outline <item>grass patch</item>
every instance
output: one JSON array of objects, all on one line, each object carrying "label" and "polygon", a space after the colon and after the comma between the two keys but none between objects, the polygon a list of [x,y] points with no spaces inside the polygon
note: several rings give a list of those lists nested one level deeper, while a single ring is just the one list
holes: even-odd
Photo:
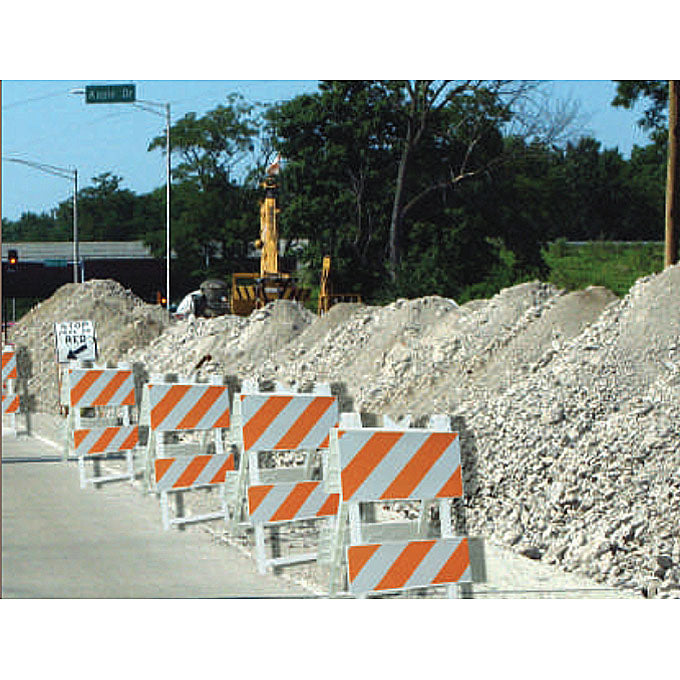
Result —
[{"label": "grass patch", "polygon": [[627,243],[596,241],[580,244],[573,244],[561,239],[550,244],[542,250],[542,255],[548,269],[548,281],[561,288],[572,291],[585,288],[591,285],[604,286],[620,297],[624,297],[638,278],[662,271],[664,260],[664,242]]}]

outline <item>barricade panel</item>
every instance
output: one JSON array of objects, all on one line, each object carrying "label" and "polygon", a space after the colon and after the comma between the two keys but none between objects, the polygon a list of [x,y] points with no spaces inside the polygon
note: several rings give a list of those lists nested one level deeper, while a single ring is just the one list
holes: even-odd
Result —
[{"label": "barricade panel", "polygon": [[183,490],[205,486],[221,484],[225,483],[226,473],[234,470],[234,454],[228,454],[213,454],[163,458],[156,458],[154,462],[155,482],[158,491]]},{"label": "barricade panel", "polygon": [[471,581],[470,562],[467,538],[460,537],[426,540],[402,541],[379,544],[350,545],[347,549],[347,555],[350,593],[358,594],[369,592],[379,592],[455,584]]},{"label": "barricade panel", "polygon": [[230,416],[228,386],[224,385],[192,384],[180,384],[172,383],[147,385],[150,411],[150,426],[153,431],[202,430],[230,427]]},{"label": "barricade panel", "polygon": [[74,429],[74,447],[77,455],[90,455],[129,451],[137,447],[139,436],[137,424],[128,426],[116,426]]},{"label": "barricade panel", "polygon": [[295,483],[282,483],[250,486],[248,490],[248,504],[250,520],[254,523],[271,524],[281,522],[312,519],[336,516],[339,500],[339,494],[327,494],[323,489],[321,481],[304,481]]},{"label": "barricade panel", "polygon": [[352,430],[334,430],[332,434],[340,469],[340,479],[343,501],[358,502],[384,500],[414,500],[461,497],[463,491],[458,433],[410,429],[399,431],[390,431],[374,428]]},{"label": "barricade panel", "polygon": [[19,412],[20,398],[18,394],[8,394],[2,393],[2,411],[3,415],[7,414],[8,415],[15,414]]},{"label": "barricade panel", "polygon": [[7,379],[17,379],[18,375],[17,371],[16,352],[12,349],[2,349],[2,379],[3,385]]},{"label": "barricade panel", "polygon": [[338,409],[337,398],[312,394],[294,394],[261,393],[257,394],[240,394],[243,441],[244,450],[286,450],[328,448],[328,431],[338,423]]},{"label": "barricade panel", "polygon": [[135,406],[134,382],[132,370],[122,369],[94,368],[73,368],[68,370],[69,388],[69,403],[71,407],[84,408],[114,406]]}]

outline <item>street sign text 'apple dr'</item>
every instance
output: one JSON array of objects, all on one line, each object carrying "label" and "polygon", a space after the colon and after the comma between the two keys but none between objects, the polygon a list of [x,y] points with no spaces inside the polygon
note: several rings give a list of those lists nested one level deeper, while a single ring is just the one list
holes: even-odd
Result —
[{"label": "street sign text 'apple dr'", "polygon": [[116,84],[114,85],[88,85],[85,89],[85,99],[86,103],[128,103],[136,101],[136,88],[135,84]]}]

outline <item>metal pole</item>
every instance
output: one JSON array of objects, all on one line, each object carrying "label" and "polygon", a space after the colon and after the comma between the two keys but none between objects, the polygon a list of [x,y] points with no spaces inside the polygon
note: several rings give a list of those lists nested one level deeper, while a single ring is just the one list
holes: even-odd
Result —
[{"label": "metal pole", "polygon": [[680,125],[678,117],[678,109],[680,105],[680,92],[679,81],[670,80],[669,87],[668,142],[665,226],[665,249],[664,266],[668,267],[677,263],[678,257],[677,223],[680,219],[680,181],[678,177],[680,170],[680,154],[678,150],[680,135]]},{"label": "metal pole", "polygon": [[78,283],[79,257],[78,230],[77,219],[77,194],[78,190],[77,169],[74,169],[74,187],[73,210],[73,261],[74,283]]},{"label": "metal pole", "polygon": [[170,125],[171,121],[170,110],[170,103],[166,103],[166,308],[169,318],[170,314],[170,302],[171,298],[170,279],[170,260],[171,256],[170,233],[170,189],[171,173],[170,142]]}]

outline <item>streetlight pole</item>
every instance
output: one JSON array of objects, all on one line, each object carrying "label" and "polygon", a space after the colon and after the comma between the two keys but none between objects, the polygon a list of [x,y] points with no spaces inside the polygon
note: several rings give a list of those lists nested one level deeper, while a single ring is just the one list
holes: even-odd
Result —
[{"label": "streetlight pole", "polygon": [[170,193],[171,171],[170,138],[170,128],[171,122],[170,107],[170,103],[166,103],[166,307],[169,317],[170,313],[170,265],[171,257],[170,234]]},{"label": "streetlight pole", "polygon": [[[142,100],[138,99],[133,104],[135,107],[148,112],[165,117],[166,147],[166,310],[169,318],[170,314],[171,286],[170,274],[171,254],[171,201],[170,199],[171,191],[171,110],[170,103],[162,103],[149,100]],[[156,109],[162,108],[166,111],[164,114]]]},{"label": "streetlight pole", "polygon": [[[133,99],[127,101],[137,108],[158,115],[165,116],[166,124],[166,294],[166,310],[169,318],[170,314],[170,300],[171,296],[170,281],[170,264],[171,258],[170,231],[171,217],[170,198],[171,176],[170,137],[171,116],[170,111],[170,103],[162,103],[149,100],[140,100],[135,98],[133,93]],[[70,94],[87,94],[85,90],[78,88],[70,90]],[[165,114],[162,114],[158,109],[165,108]],[[120,102],[124,100],[115,100]]]},{"label": "streetlight pole", "polygon": [[74,183],[73,208],[73,261],[74,283],[78,283],[79,257],[79,248],[77,218],[77,198],[78,190],[77,169],[69,169],[37,162],[28,161],[23,159],[7,157],[3,156],[2,159],[9,162],[13,162],[29,166],[49,174],[67,179],[73,179]]},{"label": "streetlight pole", "polygon": [[169,318],[170,316],[171,286],[170,276],[171,254],[171,203],[170,199],[171,189],[171,144],[170,140],[171,134],[170,130],[171,126],[171,111],[169,102],[164,104],[158,102],[147,100],[136,100],[133,106],[142,110],[159,115],[163,115],[159,110],[150,107],[165,108],[166,136],[166,294],[166,310]]},{"label": "streetlight pole", "polygon": [[73,173],[74,183],[73,214],[73,249],[74,271],[74,283],[78,283],[79,255],[78,226],[77,217],[77,204],[78,182],[78,176],[77,169],[74,169]]}]

